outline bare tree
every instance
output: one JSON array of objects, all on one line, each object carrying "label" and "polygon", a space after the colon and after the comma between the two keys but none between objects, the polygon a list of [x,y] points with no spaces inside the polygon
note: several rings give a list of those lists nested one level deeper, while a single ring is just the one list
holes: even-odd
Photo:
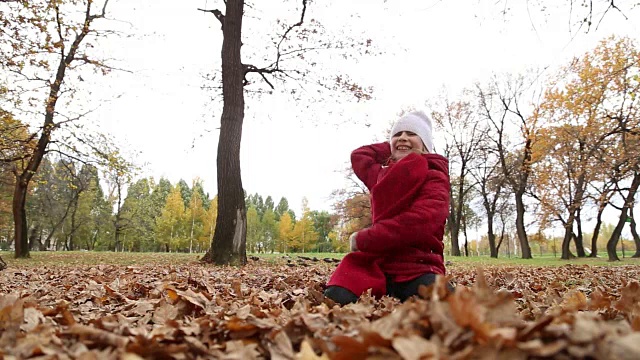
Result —
[{"label": "bare tree", "polygon": [[478,160],[478,154],[484,145],[487,131],[483,121],[478,118],[477,112],[470,102],[462,100],[452,102],[445,95],[432,107],[436,109],[432,113],[433,119],[446,134],[445,139],[445,155],[449,160],[451,171],[456,173],[452,178],[452,186],[449,217],[447,223],[451,237],[452,256],[461,256],[459,245],[459,236],[463,223],[463,209],[470,201],[470,192],[475,185],[474,178],[469,174]]},{"label": "bare tree", "polygon": [[[281,34],[275,39],[273,60],[263,67],[243,62],[241,57],[242,35],[245,1],[241,0],[225,0],[225,12],[218,9],[199,9],[213,15],[220,22],[223,36],[222,51],[222,84],[223,106],[217,157],[218,212],[215,231],[209,251],[202,260],[219,264],[236,264],[241,265],[246,263],[246,211],[241,177],[239,156],[245,107],[245,87],[253,83],[252,75],[257,75],[273,91],[277,82],[283,83],[289,80],[302,81],[309,73],[314,64],[310,64],[305,68],[285,68],[283,64],[288,60],[295,59],[304,61],[309,54],[319,50],[334,48],[327,40],[311,44],[306,41],[321,33],[304,26],[318,24],[315,20],[307,22],[306,16],[309,1],[302,0],[297,21],[289,25],[283,25]],[[340,90],[350,93],[359,99],[369,98],[367,90],[349,82],[348,77],[337,75],[332,80],[333,90]],[[330,87],[317,80],[315,84]],[[302,41],[291,42],[297,39]]]},{"label": "bare tree", "polygon": [[[529,117],[524,114],[520,104],[526,90],[526,85],[524,75],[514,78],[510,77],[506,78],[504,84],[500,84],[498,78],[494,78],[487,89],[483,89],[480,85],[475,86],[481,110],[492,128],[488,137],[492,141],[492,146],[500,160],[501,167],[506,182],[514,194],[516,207],[516,229],[522,252],[522,258],[527,259],[532,257],[526,231],[524,217],[526,210],[524,198],[531,173],[532,152],[535,139],[536,123],[535,118]],[[520,135],[522,143],[514,151],[510,150],[509,121],[513,121],[517,128],[515,131]]]},{"label": "bare tree", "polygon": [[487,234],[490,250],[490,256],[494,258],[498,258],[498,253],[502,238],[499,243],[496,243],[496,234],[494,229],[496,216],[498,216],[500,211],[504,208],[507,202],[506,183],[498,159],[486,147],[479,152],[477,160],[479,160],[478,164],[471,170],[471,174],[475,179],[477,184],[478,192],[482,200],[482,204],[485,211],[487,224]]}]

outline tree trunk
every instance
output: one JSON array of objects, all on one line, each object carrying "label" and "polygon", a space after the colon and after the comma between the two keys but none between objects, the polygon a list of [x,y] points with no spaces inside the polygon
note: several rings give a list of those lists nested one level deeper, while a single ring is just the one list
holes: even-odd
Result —
[{"label": "tree trunk", "polygon": [[195,222],[195,211],[192,211],[192,221],[190,235],[189,253],[192,253],[193,251],[193,238]]},{"label": "tree trunk", "polygon": [[117,204],[116,213],[114,219],[114,251],[117,252],[121,250],[121,242],[120,238],[122,231],[123,227],[122,222],[122,189],[123,185],[120,183],[120,179],[117,179],[116,182],[117,200]]},{"label": "tree trunk", "polygon": [[522,254],[522,259],[531,259],[532,255],[527,236],[524,221],[525,208],[523,198],[524,191],[517,191],[516,194],[516,209],[517,213],[516,220],[516,225],[517,233],[521,248]]},{"label": "tree trunk", "polygon": [[577,256],[580,258],[585,258],[586,254],[583,243],[583,239],[581,219],[581,210],[579,207],[577,210],[576,217],[575,221],[577,225],[577,234],[575,234],[574,241],[575,241]]},{"label": "tree trunk", "polygon": [[633,211],[633,204],[630,208],[630,214],[631,220],[630,225],[630,229],[633,236],[634,242],[636,249],[636,251],[632,258],[640,258],[640,237],[637,231],[636,224]]},{"label": "tree trunk", "polygon": [[595,258],[598,256],[598,247],[597,242],[602,222],[602,214],[605,208],[605,207],[601,205],[598,210],[596,221],[596,224],[593,231],[593,235],[591,241],[591,252],[590,257]]},{"label": "tree trunk", "polygon": [[[460,231],[463,225],[463,212],[465,192],[464,179],[466,165],[463,159],[460,171],[460,176],[458,181],[456,202],[452,197],[451,200],[451,204],[456,208],[451,211],[455,210],[455,216],[452,224],[454,231],[451,232],[452,238],[452,255],[456,256],[460,256],[459,243],[459,237]],[[465,234],[465,253],[468,257],[468,248],[466,236],[466,229],[462,229]],[[455,243],[455,250],[453,248]],[[457,248],[457,255],[455,252]]]},{"label": "tree trunk", "polygon": [[582,235],[579,231],[578,234],[573,233],[573,239],[576,247],[577,257],[582,258],[586,257],[586,253],[584,248]]},{"label": "tree trunk", "polygon": [[29,174],[23,171],[22,175],[16,176],[16,182],[13,197],[12,207],[14,222],[15,258],[30,258],[30,253],[28,243],[28,238],[27,233],[28,231],[25,206],[26,204],[26,199],[29,180],[25,180],[25,176]]},{"label": "tree trunk", "polygon": [[[576,235],[573,232],[573,224],[576,219],[577,210],[569,209],[569,217],[566,222],[563,222],[564,228],[564,238],[562,238],[562,252],[559,259],[568,260],[577,257],[571,253],[571,240],[574,240],[579,257],[580,255],[580,246],[577,246],[579,242]],[[584,246],[582,246],[582,257],[584,257]],[[561,222],[562,220],[561,215],[557,215]],[[579,245],[582,245],[581,241]]]},{"label": "tree trunk", "polygon": [[46,251],[47,249],[46,245],[47,246],[46,242],[42,240],[43,236],[44,229],[42,226],[40,232],[39,237],[39,251]]},{"label": "tree trunk", "polygon": [[36,244],[39,244],[39,236],[41,233],[40,227],[41,228],[40,224],[36,223],[36,224],[31,230],[31,234],[30,232],[28,244],[30,251],[35,249],[36,248]]},{"label": "tree trunk", "polygon": [[573,233],[571,229],[565,228],[565,234],[562,242],[561,249],[561,259],[566,260],[568,260],[576,257],[572,252],[571,254],[570,247],[571,241],[573,237]]},{"label": "tree trunk", "polygon": [[607,243],[607,249],[609,261],[621,261],[617,255],[616,251],[617,245],[619,240],[625,223],[626,223],[627,213],[628,209],[632,206],[634,202],[634,198],[640,184],[640,172],[636,172],[633,178],[632,183],[629,189],[622,208],[618,222],[610,238]]},{"label": "tree trunk", "polygon": [[465,241],[464,245],[465,255],[467,257],[469,257],[468,242],[467,225],[465,220],[462,225],[463,226],[463,230]]},{"label": "tree trunk", "polygon": [[499,257],[498,256],[498,249],[496,246],[496,238],[495,234],[493,230],[493,214],[488,214],[487,218],[488,232],[487,231],[489,245],[490,247],[490,257],[495,258]]},{"label": "tree trunk", "polygon": [[222,68],[223,98],[223,107],[217,157],[218,212],[216,226],[209,253],[203,259],[221,265],[225,264],[242,265],[246,264],[246,211],[240,171],[240,147],[244,114],[244,91],[243,87],[244,73],[244,67],[241,61],[241,52],[242,40],[241,35],[244,0],[226,0],[226,13],[223,20]]},{"label": "tree trunk", "polygon": [[450,214],[447,221],[447,225],[449,228],[449,232],[451,239],[451,256],[461,256],[461,253],[459,243],[459,225],[458,226],[455,224],[459,224],[459,215],[455,208],[455,201],[451,192],[450,199]]},{"label": "tree trunk", "polygon": [[74,204],[71,216],[71,227],[69,235],[68,249],[69,251],[73,251],[76,247],[75,240],[75,231],[77,230],[76,225],[76,217],[80,192],[78,192],[75,196],[74,200]]}]

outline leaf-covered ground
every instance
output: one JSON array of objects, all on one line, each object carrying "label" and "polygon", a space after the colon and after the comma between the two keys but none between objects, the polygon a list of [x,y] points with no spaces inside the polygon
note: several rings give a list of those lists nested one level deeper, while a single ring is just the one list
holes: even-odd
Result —
[{"label": "leaf-covered ground", "polygon": [[242,268],[216,267],[197,264],[134,265],[12,266],[0,273],[0,354],[6,359],[40,358],[45,359],[137,359],[141,358],[168,359],[361,359],[529,359],[552,358],[638,359],[640,349],[640,265],[608,267],[575,265],[552,267],[510,266],[486,266],[481,270],[455,265],[448,267],[453,282],[457,284],[455,293],[448,295],[443,282],[420,291],[423,298],[400,303],[392,298],[374,299],[366,295],[356,304],[338,308],[322,296],[323,286],[336,264],[332,262],[298,261],[275,263],[259,259]]}]

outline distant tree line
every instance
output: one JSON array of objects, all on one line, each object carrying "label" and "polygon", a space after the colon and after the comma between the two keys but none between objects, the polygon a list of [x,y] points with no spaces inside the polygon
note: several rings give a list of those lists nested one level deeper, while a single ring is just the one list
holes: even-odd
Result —
[{"label": "distant tree line", "polygon": [[[142,178],[127,185],[127,179],[102,177],[94,166],[60,158],[54,161],[47,155],[31,187],[27,205],[28,230],[28,245],[31,250],[89,250],[177,252],[203,252],[208,251],[216,224],[217,199],[204,191],[201,179],[194,179],[190,185],[182,179],[175,184],[166,179]],[[289,205],[288,201],[284,196],[276,204],[271,196],[264,197],[256,193],[244,196],[247,208],[247,248],[250,253],[319,252],[345,251],[344,244],[338,243],[335,228],[337,217],[326,211],[309,210],[307,199],[303,200],[303,211],[299,219]],[[13,247],[13,223],[11,219],[11,198],[13,187],[11,173],[2,171],[0,178],[0,249],[7,250]],[[119,192],[126,186],[126,196],[119,200]]]}]

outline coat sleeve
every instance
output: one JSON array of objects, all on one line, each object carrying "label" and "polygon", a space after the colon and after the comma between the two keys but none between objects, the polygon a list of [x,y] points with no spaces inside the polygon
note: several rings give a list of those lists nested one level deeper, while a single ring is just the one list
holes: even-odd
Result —
[{"label": "coat sleeve", "polygon": [[370,227],[359,231],[356,236],[356,242],[358,250],[367,252],[382,253],[405,247],[414,247],[420,249],[427,249],[440,254],[443,248],[442,239],[445,223],[449,213],[450,189],[448,170],[445,166],[431,166],[427,171],[426,178],[409,207],[392,217],[379,220]]},{"label": "coat sleeve", "polygon": [[391,155],[390,145],[389,142],[384,142],[363,146],[355,150],[351,154],[351,161],[353,170],[356,175],[365,185],[370,190],[376,184],[378,176],[382,167],[389,159]]}]

